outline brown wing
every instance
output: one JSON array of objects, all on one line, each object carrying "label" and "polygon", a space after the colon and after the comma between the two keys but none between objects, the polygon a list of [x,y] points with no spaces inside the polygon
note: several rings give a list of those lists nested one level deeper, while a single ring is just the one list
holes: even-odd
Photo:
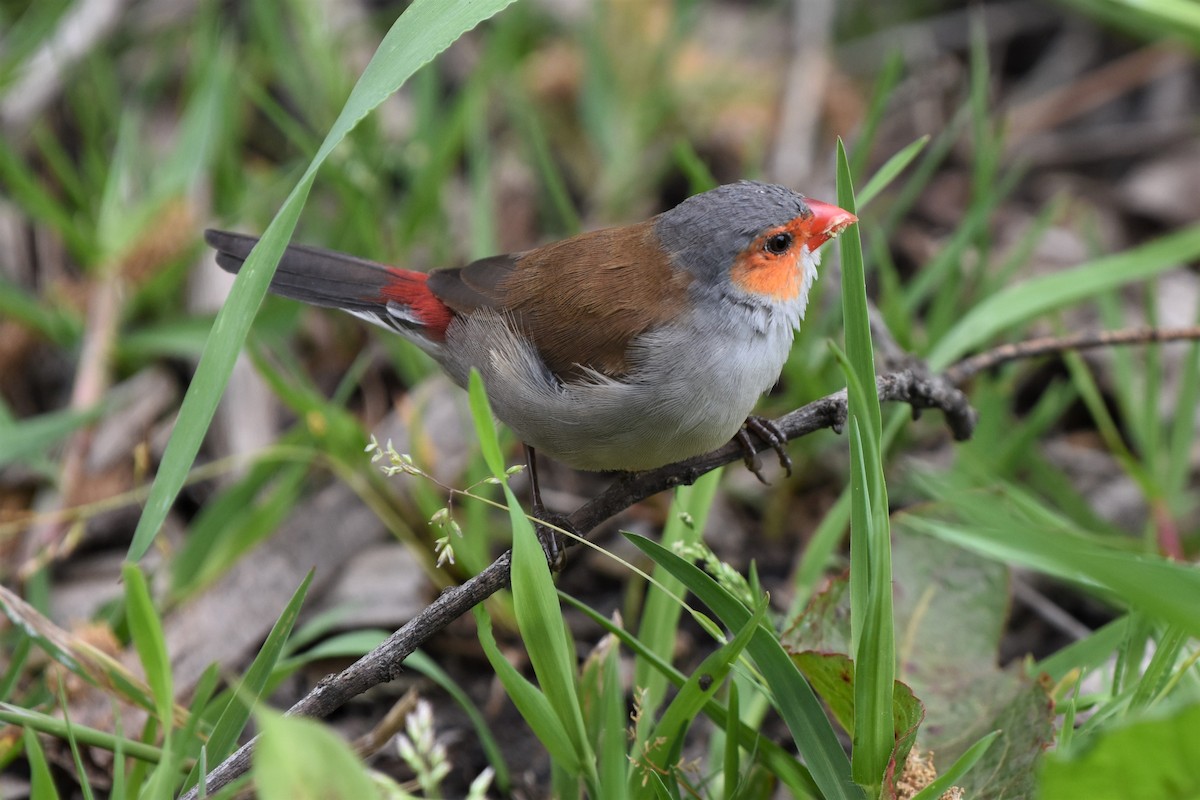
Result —
[{"label": "brown wing", "polygon": [[494,256],[478,260],[460,268],[437,270],[429,273],[428,285],[437,297],[458,313],[467,313],[480,308],[503,309],[506,293],[502,285],[515,269],[518,262],[525,253]]},{"label": "brown wing", "polygon": [[460,314],[484,307],[507,312],[538,349],[549,368],[562,378],[578,377],[583,366],[616,378],[628,372],[628,346],[635,337],[685,312],[690,274],[672,266],[656,237],[652,220],[632,226],[593,231],[520,254],[487,258],[458,269],[431,272],[428,285],[437,297]]}]

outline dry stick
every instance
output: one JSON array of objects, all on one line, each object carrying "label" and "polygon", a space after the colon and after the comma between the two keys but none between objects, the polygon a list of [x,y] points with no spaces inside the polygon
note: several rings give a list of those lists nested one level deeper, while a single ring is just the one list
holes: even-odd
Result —
[{"label": "dry stick", "polygon": [[[880,401],[909,403],[916,412],[927,407],[941,409],[956,440],[970,439],[977,417],[957,385],[982,371],[1013,360],[1060,352],[1111,346],[1200,339],[1200,326],[1176,329],[1143,329],[1079,334],[1061,338],[1042,338],[997,348],[959,362],[937,376],[918,366],[879,376],[877,385]],[[389,637],[386,641],[339,674],[328,676],[289,710],[288,714],[322,718],[370,688],[398,677],[405,657],[470,609],[509,584],[511,552],[506,552],[481,573],[460,585],[446,590],[419,614]],[[639,501],[667,489],[692,482],[713,469],[742,458],[744,450],[733,441],[713,452],[646,472],[626,474],[567,518],[573,527],[584,534],[612,516]],[[847,397],[844,389],[794,410],[775,422],[789,441],[827,427],[840,431],[847,418]],[[247,772],[256,738],[246,743],[207,775],[207,790],[213,793]],[[199,790],[193,787],[181,800],[195,800]],[[758,449],[769,449],[764,442]]]},{"label": "dry stick", "polygon": [[1063,337],[1044,337],[1001,346],[961,361],[947,369],[942,375],[951,383],[959,385],[979,373],[1008,362],[1054,353],[1124,345],[1145,344],[1200,339],[1200,325],[1189,327],[1156,329],[1152,328],[1124,329],[1112,331],[1086,332]]}]

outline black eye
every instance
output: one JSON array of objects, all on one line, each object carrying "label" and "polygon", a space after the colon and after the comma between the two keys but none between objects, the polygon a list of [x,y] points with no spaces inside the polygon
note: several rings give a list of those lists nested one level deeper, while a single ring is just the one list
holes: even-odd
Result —
[{"label": "black eye", "polygon": [[764,244],[764,248],[769,252],[776,255],[780,255],[788,251],[793,242],[793,236],[789,233],[779,233],[769,237]]}]

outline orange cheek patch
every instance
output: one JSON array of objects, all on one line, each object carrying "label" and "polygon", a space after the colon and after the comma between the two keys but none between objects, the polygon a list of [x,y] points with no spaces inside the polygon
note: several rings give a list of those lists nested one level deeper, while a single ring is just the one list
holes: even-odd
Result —
[{"label": "orange cheek patch", "polygon": [[765,296],[777,301],[788,301],[796,299],[800,293],[802,285],[802,271],[798,264],[798,252],[790,252],[780,256],[771,255],[761,250],[752,250],[739,255],[731,271],[731,279],[735,286],[749,293]]}]

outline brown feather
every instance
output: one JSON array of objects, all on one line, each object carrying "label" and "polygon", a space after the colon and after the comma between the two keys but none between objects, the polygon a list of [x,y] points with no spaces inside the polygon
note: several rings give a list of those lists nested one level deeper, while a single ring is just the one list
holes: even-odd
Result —
[{"label": "brown feather", "polygon": [[464,267],[438,270],[429,273],[429,287],[445,303],[459,313],[468,313],[480,308],[502,309],[505,304],[505,292],[501,285],[512,273],[518,261],[525,253],[498,255],[478,260]]},{"label": "brown feather", "polygon": [[[631,226],[594,231],[513,256],[499,256],[477,261],[462,268],[430,273],[429,288],[447,305],[462,314],[483,307],[508,313],[537,349],[552,372],[564,379],[578,378],[585,367],[616,378],[628,372],[628,347],[635,337],[682,314],[688,306],[689,273],[674,267],[654,232],[654,219]],[[584,339],[579,331],[593,332]]]}]

